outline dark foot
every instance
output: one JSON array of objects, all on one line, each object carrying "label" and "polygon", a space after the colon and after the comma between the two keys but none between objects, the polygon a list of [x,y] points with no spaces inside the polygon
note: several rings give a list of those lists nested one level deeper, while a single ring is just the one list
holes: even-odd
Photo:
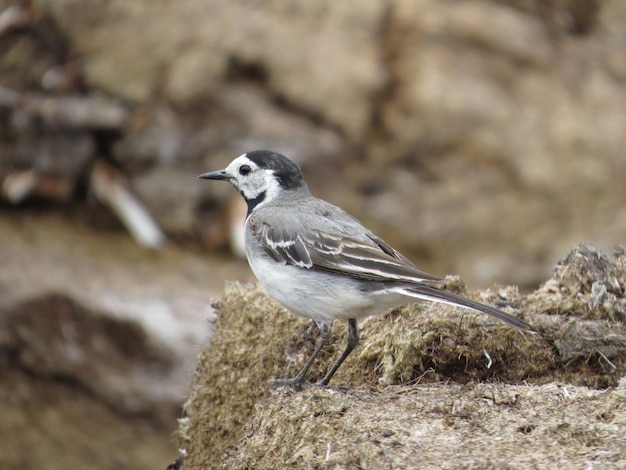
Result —
[{"label": "dark foot", "polygon": [[310,385],[320,388],[330,388],[327,382],[321,381],[319,381],[312,384]]},{"label": "dark foot", "polygon": [[[332,388],[329,386],[327,381],[321,380],[317,382],[313,383],[309,383],[297,377],[285,379],[275,379],[270,381],[270,388],[275,389],[284,386],[292,387],[298,390],[303,390],[310,387],[315,387],[324,389],[328,389]],[[349,389],[343,386],[340,386],[335,389],[338,391],[348,391]]]},{"label": "dark foot", "polygon": [[341,392],[345,392],[349,390],[349,388],[344,386],[332,387],[326,382],[322,380],[312,384],[308,385],[313,386],[324,389],[330,389]]},{"label": "dark foot", "polygon": [[284,386],[288,386],[293,387],[300,390],[312,386],[301,378],[297,377],[285,379],[277,379],[270,381],[270,387],[274,389],[280,387]]}]

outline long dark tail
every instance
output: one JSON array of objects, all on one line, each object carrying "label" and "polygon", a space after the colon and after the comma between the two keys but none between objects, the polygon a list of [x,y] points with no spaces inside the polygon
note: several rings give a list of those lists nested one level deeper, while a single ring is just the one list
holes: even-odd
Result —
[{"label": "long dark tail", "polygon": [[515,327],[526,331],[536,332],[536,329],[526,322],[520,319],[488,305],[483,304],[445,290],[437,289],[429,286],[421,285],[415,286],[403,286],[398,288],[399,291],[408,296],[425,300],[439,302],[462,307],[490,315]]}]

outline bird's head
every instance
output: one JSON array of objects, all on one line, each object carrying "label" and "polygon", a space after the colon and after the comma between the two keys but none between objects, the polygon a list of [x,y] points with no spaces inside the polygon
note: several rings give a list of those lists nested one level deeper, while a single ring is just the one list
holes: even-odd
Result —
[{"label": "bird's head", "polygon": [[299,167],[285,156],[271,151],[260,150],[246,153],[233,160],[225,169],[206,173],[198,176],[202,179],[222,180],[229,181],[239,191],[248,204],[248,214],[257,207],[271,201],[286,192],[296,191],[304,189],[308,191]]}]

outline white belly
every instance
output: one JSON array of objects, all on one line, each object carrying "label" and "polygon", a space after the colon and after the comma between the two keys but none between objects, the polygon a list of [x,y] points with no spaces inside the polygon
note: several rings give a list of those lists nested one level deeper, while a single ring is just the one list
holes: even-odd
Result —
[{"label": "white belly", "polygon": [[381,302],[381,297],[365,293],[358,288],[358,284],[355,280],[321,272],[315,272],[290,265],[280,265],[265,256],[253,257],[248,257],[250,267],[261,284],[269,293],[273,297],[294,314],[300,316],[310,318],[318,322],[329,323],[336,319],[358,319],[372,315],[385,313],[391,307],[401,304],[403,300],[401,296],[385,299],[389,302]]}]

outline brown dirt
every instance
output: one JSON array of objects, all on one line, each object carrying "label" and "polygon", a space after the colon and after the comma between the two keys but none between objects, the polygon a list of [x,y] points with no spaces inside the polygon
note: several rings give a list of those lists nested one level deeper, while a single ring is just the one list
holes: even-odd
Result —
[{"label": "brown dirt", "polygon": [[23,371],[0,367],[0,440],[3,444],[0,453],[0,469],[39,469],[60,470],[74,468],[109,470],[124,468],[154,468],[171,460],[174,449],[169,438],[170,427],[147,413],[143,416],[121,413],[79,384],[66,377],[45,378]]},{"label": "brown dirt", "polygon": [[[626,417],[623,402],[625,381],[614,390],[626,372],[626,327],[620,314],[626,285],[622,250],[610,258],[589,245],[580,245],[558,264],[551,279],[533,294],[521,295],[513,288],[467,294],[525,318],[539,330],[539,335],[523,333],[476,314],[436,304],[415,304],[369,320],[361,326],[361,345],[348,359],[331,383],[332,389],[270,390],[269,379],[294,374],[315,345],[317,331],[307,322],[289,315],[256,286],[230,285],[219,303],[214,342],[202,353],[178,436],[185,454],[183,468],[483,468],[550,467],[566,464],[573,468],[585,468],[590,461],[607,468],[620,468],[624,463]],[[308,376],[312,380],[323,375],[332,357],[343,348],[345,328],[337,326],[333,343],[315,363]]]},{"label": "brown dirt", "polygon": [[224,281],[218,275],[236,277],[244,268],[223,266],[199,253],[169,245],[161,254],[139,249],[124,232],[97,230],[82,213],[71,214],[33,208],[28,211],[1,208],[0,213],[0,417],[0,468],[10,470],[86,468],[94,469],[163,468],[176,456],[177,449],[172,437],[189,384],[197,353],[197,344],[205,344],[210,334],[207,318],[212,315],[208,300]]}]

